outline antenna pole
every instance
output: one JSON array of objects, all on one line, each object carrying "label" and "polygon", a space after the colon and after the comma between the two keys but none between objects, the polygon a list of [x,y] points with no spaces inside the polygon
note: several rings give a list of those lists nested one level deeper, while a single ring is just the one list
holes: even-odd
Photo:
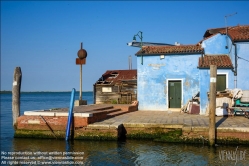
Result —
[{"label": "antenna pole", "polygon": [[238,13],[236,12],[232,14],[230,14],[225,16],[225,20],[226,32],[226,39],[227,43],[226,50],[228,47],[228,38],[227,40],[228,36],[228,30],[227,21],[227,17],[233,16],[234,15]]}]

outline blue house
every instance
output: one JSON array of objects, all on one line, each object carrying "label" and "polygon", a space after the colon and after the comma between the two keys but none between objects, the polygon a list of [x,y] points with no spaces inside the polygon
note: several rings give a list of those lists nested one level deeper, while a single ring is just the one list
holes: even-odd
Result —
[{"label": "blue house", "polygon": [[234,75],[234,70],[231,59],[228,55],[203,55],[205,56],[199,58],[199,62],[198,66],[199,70],[200,90],[200,112],[201,114],[205,114],[208,109],[208,103],[209,103],[208,99],[207,92],[209,92],[210,82],[210,65],[216,65],[217,67],[216,87],[217,91],[223,91],[228,88],[229,89],[235,89],[232,86],[231,82],[233,81]]},{"label": "blue house", "polygon": [[167,110],[170,108],[181,108],[191,98],[198,93],[199,89],[199,70],[197,67],[198,62],[198,58],[202,56],[205,50],[199,45],[187,45],[185,46],[144,46],[141,50],[136,53],[137,57],[137,96],[139,103],[139,110]]},{"label": "blue house", "polygon": [[208,99],[207,92],[209,92],[210,73],[209,68],[211,64],[217,65],[217,90],[221,90],[239,88],[244,90],[249,88],[249,65],[248,61],[249,45],[249,26],[237,26],[235,27],[210,29],[205,32],[203,40],[195,45],[158,46],[144,46],[136,53],[137,59],[137,96],[139,103],[139,110],[165,110],[182,107],[199,92],[200,96],[200,114],[205,114],[208,108]]},{"label": "blue house", "polygon": [[217,64],[217,90],[232,89],[238,88],[244,90],[249,90],[249,35],[249,25],[242,26],[238,25],[233,27],[223,28],[210,29],[206,31],[204,35],[204,39],[199,43],[205,51],[205,54],[203,58],[199,58],[200,80],[200,107],[202,115],[208,108],[208,102],[207,93],[209,90],[209,80],[210,76],[209,69],[210,64]]}]

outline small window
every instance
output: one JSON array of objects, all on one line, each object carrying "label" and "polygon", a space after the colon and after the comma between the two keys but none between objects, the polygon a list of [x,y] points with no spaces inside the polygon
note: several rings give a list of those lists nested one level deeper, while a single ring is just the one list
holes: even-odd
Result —
[{"label": "small window", "polygon": [[112,87],[102,87],[102,92],[112,92]]},{"label": "small window", "polygon": [[223,91],[227,88],[226,85],[226,79],[227,79],[225,74],[217,74],[217,75],[216,90],[219,91]]}]

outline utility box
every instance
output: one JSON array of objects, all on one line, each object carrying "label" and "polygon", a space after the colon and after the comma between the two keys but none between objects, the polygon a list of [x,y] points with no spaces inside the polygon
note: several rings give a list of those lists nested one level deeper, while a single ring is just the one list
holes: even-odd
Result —
[{"label": "utility box", "polygon": [[87,105],[87,100],[75,100],[74,105],[74,106]]}]

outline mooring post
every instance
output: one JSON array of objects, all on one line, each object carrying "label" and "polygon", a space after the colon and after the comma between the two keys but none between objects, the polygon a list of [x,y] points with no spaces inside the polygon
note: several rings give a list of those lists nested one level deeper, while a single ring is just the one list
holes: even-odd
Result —
[{"label": "mooring post", "polygon": [[13,121],[13,125],[15,128],[17,121],[17,119],[20,115],[20,92],[21,86],[22,74],[21,69],[20,67],[16,67],[14,73],[13,85],[12,92],[12,107]]},{"label": "mooring post", "polygon": [[214,146],[215,144],[215,131],[216,127],[215,126],[216,122],[215,118],[216,102],[216,82],[217,70],[217,66],[213,65],[210,65],[210,97],[209,114],[209,144],[210,146]]}]

